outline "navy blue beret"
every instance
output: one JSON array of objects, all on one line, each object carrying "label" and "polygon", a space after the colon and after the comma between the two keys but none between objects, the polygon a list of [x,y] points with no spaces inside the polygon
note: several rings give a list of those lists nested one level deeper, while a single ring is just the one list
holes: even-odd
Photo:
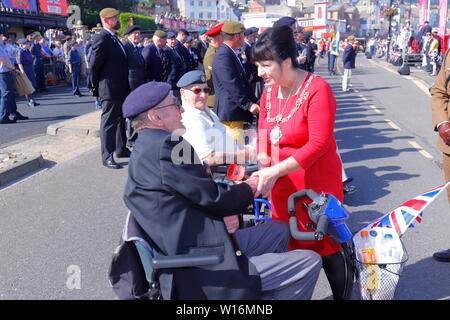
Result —
[{"label": "navy blue beret", "polygon": [[126,118],[131,118],[138,115],[143,112],[151,109],[155,107],[163,100],[167,97],[171,90],[171,85],[167,83],[163,82],[157,82],[154,81],[143,84],[131,92],[127,97],[124,102],[122,107],[123,117]]},{"label": "navy blue beret", "polygon": [[196,70],[188,72],[181,77],[177,83],[178,88],[182,88],[192,84],[199,83],[206,83],[206,78],[205,73],[199,70]]},{"label": "navy blue beret", "polygon": [[167,33],[167,37],[168,39],[172,39],[176,38],[176,34],[174,32],[170,31]]},{"label": "navy blue beret", "polygon": [[291,17],[285,16],[276,21],[273,25],[274,29],[275,28],[283,26],[290,26],[296,23],[296,19],[295,19]]},{"label": "navy blue beret", "polygon": [[128,28],[124,34],[125,35],[131,34],[133,32],[139,30],[141,30],[141,27],[137,25],[133,25],[129,27]]}]

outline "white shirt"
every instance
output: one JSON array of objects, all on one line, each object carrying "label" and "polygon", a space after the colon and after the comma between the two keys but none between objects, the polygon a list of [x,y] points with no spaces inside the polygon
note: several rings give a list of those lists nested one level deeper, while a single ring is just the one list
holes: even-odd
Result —
[{"label": "white shirt", "polygon": [[220,121],[217,115],[208,107],[203,111],[187,105],[183,103],[184,112],[182,114],[182,122],[186,128],[186,130],[183,136],[193,147],[200,159],[203,159],[208,156],[213,152],[237,152],[239,149],[235,141],[231,136],[227,134],[225,126]]}]

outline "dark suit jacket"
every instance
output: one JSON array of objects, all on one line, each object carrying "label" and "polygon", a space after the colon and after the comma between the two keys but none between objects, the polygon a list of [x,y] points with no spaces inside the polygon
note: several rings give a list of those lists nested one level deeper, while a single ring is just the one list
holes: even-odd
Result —
[{"label": "dark suit jacket", "polygon": [[185,68],[182,59],[177,52],[177,51],[171,48],[167,47],[166,50],[171,61],[171,63],[168,81],[172,86],[172,90],[177,90],[179,89],[176,84],[181,77],[185,74]]},{"label": "dark suit jacket", "polygon": [[199,63],[203,63],[203,59],[206,53],[207,49],[209,45],[204,44],[204,42],[199,39],[195,45],[194,47],[195,47],[198,53],[198,61]]},{"label": "dark suit jacket", "polygon": [[[163,81],[163,71],[162,64],[160,56],[158,49],[154,43],[151,43],[143,49],[142,54],[144,58],[145,62],[145,68],[146,76],[148,81],[156,81],[160,82]],[[167,72],[167,76],[170,71],[171,66],[170,65],[170,59],[171,58],[167,57],[167,66],[166,64]],[[159,50],[166,50],[166,48],[162,48],[164,49]]]},{"label": "dark suit jacket", "polygon": [[130,91],[128,80],[128,62],[127,57],[121,48],[118,39],[114,40],[113,36],[106,30],[102,30],[99,35],[95,37],[92,47],[91,60],[90,58],[92,77],[92,81],[94,89],[94,95],[100,97],[101,100],[124,100]]},{"label": "dark suit jacket", "polygon": [[252,103],[256,103],[257,99],[247,79],[246,74],[238,58],[231,48],[223,43],[218,50],[214,57],[212,68],[214,88],[215,92],[214,111],[222,121],[246,121],[251,122],[254,116],[248,110]]},{"label": "dark suit jacket", "polygon": [[[209,175],[191,146],[184,139],[172,139],[170,132],[154,129],[144,129],[139,132],[129,163],[129,175],[124,195],[124,201],[134,218],[163,254],[171,255],[191,253],[207,254],[216,253],[223,254],[224,260],[221,264],[163,271],[172,274],[176,290],[173,299],[258,299],[261,293],[259,273],[244,255],[237,256],[223,221],[223,217],[245,211],[254,200],[250,187],[245,184],[232,185],[216,184]],[[179,164],[172,160],[172,153],[185,157],[186,162]],[[169,288],[171,284],[164,281],[171,277],[160,278],[162,288]]]},{"label": "dark suit jacket", "polygon": [[194,62],[192,57],[188,49],[184,47],[184,45],[178,40],[176,40],[176,44],[175,49],[178,53],[182,59],[184,64],[185,70],[187,72],[194,70]]},{"label": "dark suit jacket", "polygon": [[135,47],[133,43],[128,40],[124,42],[125,49],[127,53],[128,59],[129,74],[128,78],[131,91],[135,89],[146,82],[145,69],[145,63],[144,59],[139,51],[139,49]]},{"label": "dark suit jacket", "polygon": [[354,49],[352,44],[348,44],[345,48],[343,55],[343,59],[344,69],[354,69],[355,67],[356,54],[356,50]]}]

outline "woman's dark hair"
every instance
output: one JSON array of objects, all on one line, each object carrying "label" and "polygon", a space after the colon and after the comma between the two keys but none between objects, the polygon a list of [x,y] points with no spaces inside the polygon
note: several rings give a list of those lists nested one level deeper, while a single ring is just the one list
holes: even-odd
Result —
[{"label": "woman's dark hair", "polygon": [[275,28],[270,28],[262,33],[255,44],[252,48],[252,62],[269,61],[277,61],[280,65],[286,58],[291,58],[293,67],[298,67],[297,55],[298,56],[297,46],[295,42],[292,28],[288,26],[283,26]]}]

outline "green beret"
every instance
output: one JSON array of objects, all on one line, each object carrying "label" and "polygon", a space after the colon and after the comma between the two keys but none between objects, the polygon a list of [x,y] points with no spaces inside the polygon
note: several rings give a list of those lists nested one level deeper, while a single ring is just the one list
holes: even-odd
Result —
[{"label": "green beret", "polygon": [[156,30],[154,34],[156,36],[160,38],[167,38],[167,33],[164,31],[160,30]]},{"label": "green beret", "polygon": [[233,21],[225,21],[222,27],[221,31],[228,34],[237,34],[245,31],[246,30],[243,24]]},{"label": "green beret", "polygon": [[99,14],[101,18],[111,18],[116,16],[120,14],[120,11],[117,10],[113,8],[105,8],[101,10]]}]

